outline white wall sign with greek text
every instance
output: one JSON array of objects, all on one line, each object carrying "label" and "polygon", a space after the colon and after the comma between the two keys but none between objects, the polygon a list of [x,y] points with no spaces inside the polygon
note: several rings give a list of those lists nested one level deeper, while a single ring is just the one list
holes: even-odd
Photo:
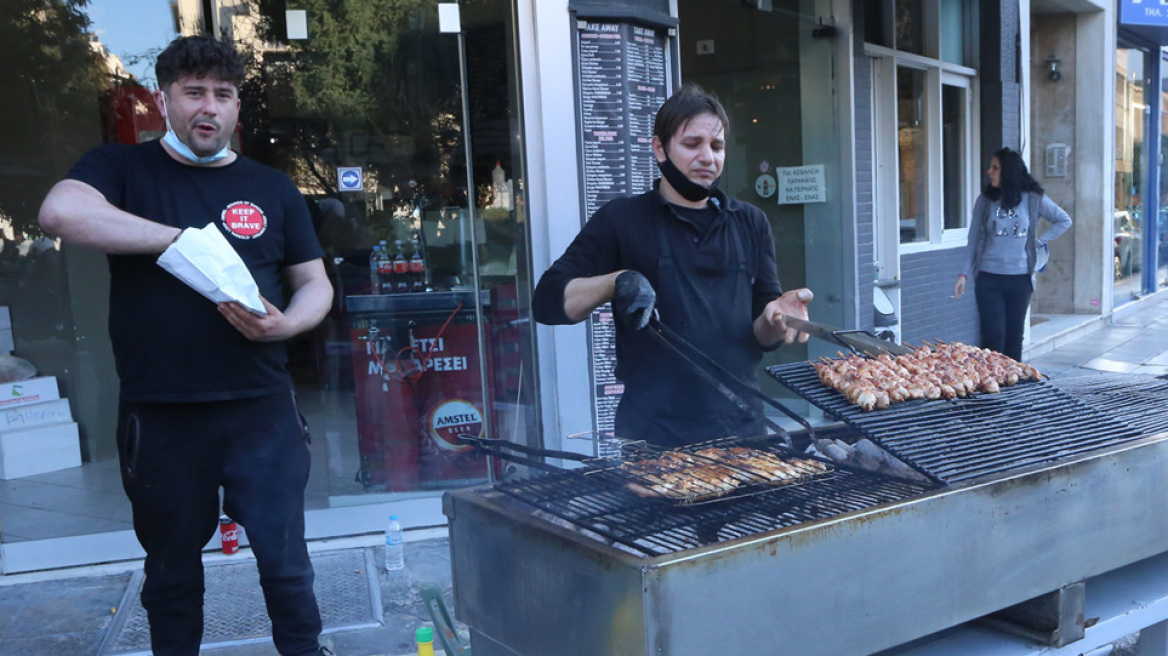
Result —
[{"label": "white wall sign with greek text", "polygon": [[824,164],[793,167],[776,167],[778,178],[778,204],[826,203],[826,192]]}]

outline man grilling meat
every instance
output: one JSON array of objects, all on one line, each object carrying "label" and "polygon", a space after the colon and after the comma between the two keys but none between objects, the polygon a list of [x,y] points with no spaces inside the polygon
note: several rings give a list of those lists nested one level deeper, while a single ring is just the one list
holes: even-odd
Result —
[{"label": "man grilling meat", "polygon": [[727,114],[716,97],[695,85],[685,85],[663,104],[656,116],[652,148],[662,175],[645,194],[611,200],[596,212],[560,258],[541,276],[532,306],[537,321],[551,325],[577,323],[610,300],[616,320],[617,376],[626,386],[616,414],[615,429],[618,438],[643,440],[669,448],[722,437],[764,434],[761,403],[749,399],[753,412],[742,410],[644,332],[655,306],[663,323],[746,383],[757,387],[756,369],[764,352],[809,337],[785,326],[782,314],[805,318],[813,293],[806,288],[783,293],[777,275],[771,229],[764,212],[749,204],[729,197],[717,188],[725,158]]}]

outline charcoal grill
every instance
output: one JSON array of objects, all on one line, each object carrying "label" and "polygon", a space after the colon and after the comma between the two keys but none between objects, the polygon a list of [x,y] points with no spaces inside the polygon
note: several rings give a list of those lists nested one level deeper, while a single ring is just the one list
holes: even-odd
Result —
[{"label": "charcoal grill", "polygon": [[456,606],[478,656],[633,654],[649,656],[726,653],[728,641],[770,653],[835,656],[858,656],[886,650],[1168,550],[1168,517],[1161,510],[1168,497],[1168,382],[1155,379],[1025,383],[991,394],[950,401],[911,401],[867,414],[821,386],[810,364],[773,367],[769,373],[859,434],[873,439],[933,481],[931,485],[881,477],[837,465],[830,475],[796,486],[689,507],[632,497],[611,482],[587,473],[590,467],[445,494],[442,507],[449,520]]},{"label": "charcoal grill", "polygon": [[1104,408],[1091,406],[1045,381],[1020,382],[992,395],[983,393],[951,400],[907,400],[878,411],[865,411],[847,401],[842,394],[823,385],[811,363],[799,362],[767,368],[772,377],[831,416],[846,423],[912,467],[937,483],[951,484],[1081,454],[1136,439],[1146,434],[1122,421]]},{"label": "charcoal grill", "polygon": [[[657,543],[639,536],[637,548],[566,522],[509,493],[488,487],[448,492],[442,503],[449,522],[457,615],[470,627],[475,656],[623,654],[687,656],[726,653],[728,641],[764,653],[836,656],[866,655],[899,645],[1168,550],[1168,518],[1161,509],[1168,496],[1168,434],[1129,441],[1088,454],[935,489],[890,502],[872,498],[869,506],[817,518],[776,519],[773,507],[748,518],[746,510],[766,495],[724,502],[729,527],[712,543],[694,547],[698,533],[685,521],[706,519],[720,504],[668,510],[675,527],[658,525]],[[601,528],[619,524],[610,513]],[[638,520],[634,513],[622,528]],[[562,490],[572,498],[581,491]]]}]

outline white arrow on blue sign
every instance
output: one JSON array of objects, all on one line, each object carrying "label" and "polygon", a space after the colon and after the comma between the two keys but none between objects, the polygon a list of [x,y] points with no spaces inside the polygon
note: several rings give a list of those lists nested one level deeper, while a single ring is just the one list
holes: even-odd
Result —
[{"label": "white arrow on blue sign", "polygon": [[339,191],[363,191],[363,176],[361,167],[338,167],[337,170]]}]

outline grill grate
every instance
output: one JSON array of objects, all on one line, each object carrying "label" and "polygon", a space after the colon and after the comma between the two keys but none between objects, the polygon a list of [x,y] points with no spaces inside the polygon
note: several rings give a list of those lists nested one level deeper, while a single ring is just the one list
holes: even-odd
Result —
[{"label": "grill grate", "polygon": [[[799,484],[771,488],[749,496],[681,507],[665,499],[643,498],[628,490],[621,481],[586,468],[570,470],[496,484],[495,489],[574,525],[592,532],[611,542],[648,556],[662,555],[721,541],[727,541],[909,498],[931,489],[930,485],[896,479],[833,465],[830,471]],[[749,441],[749,446],[802,458],[807,456],[786,451],[776,444],[764,445],[757,438]],[[747,442],[736,440],[716,442],[725,446]]]},{"label": "grill grate", "polygon": [[1110,414],[1145,435],[1153,435],[1168,431],[1168,380],[1135,374],[1101,374],[1062,378],[1051,383],[1074,398],[1105,413]]},{"label": "grill grate", "polygon": [[1045,382],[1023,382],[994,394],[980,394],[950,401],[913,400],[895,404],[884,410],[865,412],[847,401],[841,394],[823,385],[811,363],[802,362],[768,367],[767,372],[785,386],[834,417],[850,425],[906,463],[939,483],[954,483],[1087,452],[1141,437],[1138,431]]}]

